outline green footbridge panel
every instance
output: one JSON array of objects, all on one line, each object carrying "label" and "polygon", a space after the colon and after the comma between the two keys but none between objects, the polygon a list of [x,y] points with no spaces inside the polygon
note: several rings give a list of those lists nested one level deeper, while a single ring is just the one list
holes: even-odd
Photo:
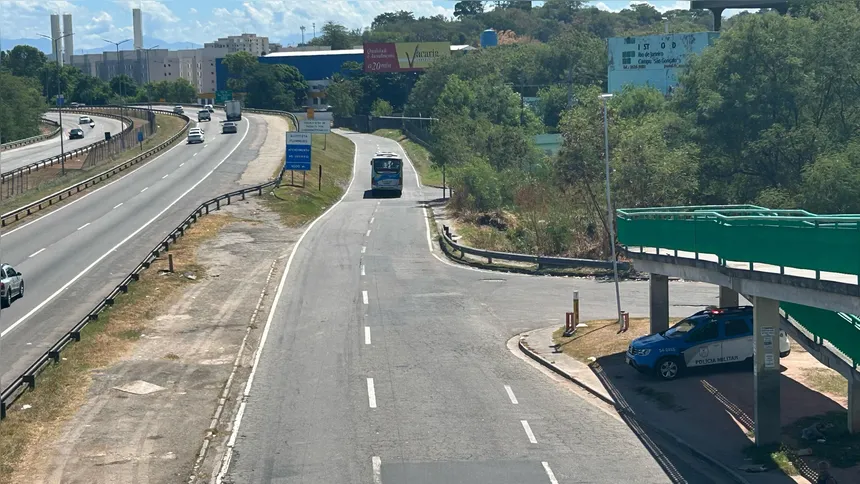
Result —
[{"label": "green footbridge panel", "polygon": [[[708,205],[704,206],[656,207],[621,209],[617,210],[617,227],[619,243],[627,247],[648,247],[716,255],[723,264],[727,261],[763,263],[783,267],[803,269],[816,271],[816,279],[824,272],[860,275],[860,215],[820,215],[802,210],[775,210],[753,205]],[[854,315],[791,303],[781,302],[780,307],[785,314],[820,340],[827,340],[854,362],[860,360],[860,318]]]}]

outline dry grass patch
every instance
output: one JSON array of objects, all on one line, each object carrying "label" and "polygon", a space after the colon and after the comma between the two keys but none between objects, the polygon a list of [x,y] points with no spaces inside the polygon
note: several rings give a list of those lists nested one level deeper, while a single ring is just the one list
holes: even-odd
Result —
[{"label": "dry grass patch", "polygon": [[[38,377],[35,389],[24,394],[15,404],[4,421],[0,422],[0,484],[10,483],[13,474],[24,471],[28,462],[35,460],[35,455],[58,436],[65,421],[71,418],[86,401],[93,371],[110,365],[129,353],[137,340],[146,330],[148,323],[173,304],[187,285],[195,283],[187,276],[193,274],[198,281],[204,274],[203,268],[197,263],[196,254],[200,245],[217,234],[225,226],[234,221],[234,216],[223,214],[214,214],[201,218],[171,249],[175,272],[168,273],[167,253],[155,261],[150,268],[142,273],[139,281],[130,285],[128,293],[118,297],[113,306],[101,313],[99,319],[89,324],[82,332],[81,341],[70,346],[61,354],[62,362],[58,365],[51,365]],[[69,328],[76,321],[69,319]],[[21,410],[27,404],[29,408]]]},{"label": "dry grass patch", "polygon": [[848,394],[848,383],[846,379],[836,371],[830,368],[803,368],[803,383],[805,383],[816,391],[847,398]]},{"label": "dry grass patch", "polygon": [[[588,362],[590,357],[598,358],[626,352],[628,346],[633,339],[650,334],[650,318],[631,318],[628,331],[618,334],[619,327],[617,320],[602,320],[586,321],[587,327],[579,328],[572,337],[563,337],[564,327],[560,328],[553,333],[553,340],[556,344],[560,344],[564,353],[584,362]],[[670,326],[681,319],[679,318],[670,318]]]}]

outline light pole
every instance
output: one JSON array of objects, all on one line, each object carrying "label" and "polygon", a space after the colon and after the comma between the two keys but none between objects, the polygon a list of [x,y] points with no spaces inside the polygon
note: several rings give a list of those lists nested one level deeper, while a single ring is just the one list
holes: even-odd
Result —
[{"label": "light pole", "polygon": [[[159,47],[159,45],[155,45],[144,49],[145,53],[146,64],[146,68],[147,84],[151,85],[151,77],[150,64],[148,56],[150,51]],[[147,98],[150,110],[152,110],[152,103],[149,97],[149,93],[147,93]]]},{"label": "light pole", "polygon": [[609,147],[608,128],[607,100],[613,96],[612,94],[600,94],[603,106],[604,122],[604,130],[605,168],[605,187],[606,191],[608,227],[610,234],[610,243],[614,277],[615,290],[616,294],[617,314],[620,329],[624,330],[621,308],[619,282],[615,242],[614,217],[611,200],[610,179]]},{"label": "light pole", "polygon": [[74,35],[74,33],[69,33],[56,38],[53,38],[44,34],[37,34],[40,36],[51,40],[54,44],[54,51],[56,54],[58,71],[57,69],[57,93],[60,134],[60,138],[61,152],[60,156],[61,160],[61,176],[65,176],[65,168],[64,163],[65,157],[64,146],[62,112],[62,103],[59,102],[61,94],[61,86],[60,82],[61,68],[61,57],[59,45],[59,40],[69,36]]},{"label": "light pole", "polygon": [[[120,62],[119,57],[119,46],[124,43],[133,40],[131,39],[126,39],[122,41],[118,42],[114,42],[103,38],[104,41],[109,43],[115,45],[116,49],[116,58],[117,72],[119,69]],[[124,83],[121,78],[120,87],[120,93],[121,101],[120,105],[121,109],[121,118],[124,117]]]}]

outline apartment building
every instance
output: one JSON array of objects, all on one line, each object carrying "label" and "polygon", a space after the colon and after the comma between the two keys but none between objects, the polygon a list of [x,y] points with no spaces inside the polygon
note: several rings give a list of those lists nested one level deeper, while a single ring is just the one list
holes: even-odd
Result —
[{"label": "apartment building", "polygon": [[[214,42],[204,44],[204,48],[222,48],[227,49],[227,53],[248,52],[257,57],[264,56],[272,52],[268,37],[259,37],[255,34],[244,33],[238,36],[231,36],[220,38]],[[280,49],[280,44],[274,44],[276,48]]]}]

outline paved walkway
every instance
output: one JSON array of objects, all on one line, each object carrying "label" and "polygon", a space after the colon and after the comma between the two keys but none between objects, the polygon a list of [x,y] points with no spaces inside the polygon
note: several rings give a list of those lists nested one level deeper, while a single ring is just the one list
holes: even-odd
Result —
[{"label": "paved walkway", "polygon": [[[737,478],[752,484],[787,484],[809,482],[801,477],[790,478],[778,471],[759,473],[743,472],[741,468],[752,463],[743,458],[742,449],[752,443],[744,430],[752,425],[751,411],[746,409],[752,398],[752,393],[747,391],[747,384],[751,382],[751,374],[737,372],[710,374],[700,378],[688,378],[666,383],[636,372],[624,364],[623,357],[600,358],[595,370],[565,353],[554,353],[552,334],[557,327],[553,326],[524,333],[523,343],[532,351],[580,385],[602,399],[612,402],[617,407],[630,409],[647,433],[659,430],[671,435],[696,451],[709,457],[736,474]],[[784,405],[783,419],[794,419],[793,412]],[[740,405],[733,404],[741,394],[749,394]],[[676,391],[667,391],[671,387]]]}]

